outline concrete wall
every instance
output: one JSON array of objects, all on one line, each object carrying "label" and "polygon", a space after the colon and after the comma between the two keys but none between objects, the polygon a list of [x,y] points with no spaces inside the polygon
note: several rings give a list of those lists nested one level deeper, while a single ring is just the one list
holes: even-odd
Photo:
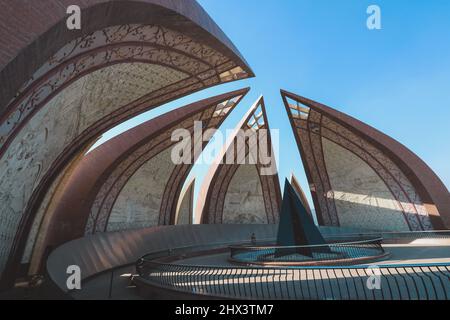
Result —
[{"label": "concrete wall", "polygon": [[[166,85],[171,81],[175,81],[184,77],[182,73],[155,65],[149,65],[138,63],[116,65],[97,71],[78,80],[52,99],[25,126],[16,137],[0,161],[0,236],[3,240],[0,244],[0,273],[1,271],[28,199],[65,146],[88,127],[107,114],[134,100],[147,92]],[[39,224],[41,220],[36,220],[34,224]]]},{"label": "concrete wall", "polygon": [[109,220],[107,228],[108,231],[118,231],[123,230],[149,227],[158,225],[161,203],[164,191],[168,180],[172,171],[175,167],[170,157],[172,148],[169,148],[153,158],[141,167],[129,180],[122,190],[113,207]]},{"label": "concrete wall", "polygon": [[189,182],[188,182],[185,188],[181,193],[178,202],[176,213],[176,224],[179,225],[188,224],[192,224],[193,218],[193,212],[195,184],[195,179],[193,179]]},{"label": "concrete wall", "polygon": [[245,165],[240,165],[233,177],[230,183],[225,197],[223,213],[223,223],[228,224],[238,223],[257,224],[268,223],[261,184],[256,166],[247,164]]},{"label": "concrete wall", "polygon": [[332,192],[328,196],[334,198],[339,219],[339,222],[342,227],[350,227],[374,230],[395,231],[408,231],[409,229],[398,202],[383,181],[377,174],[368,164],[351,152],[325,138],[322,138],[323,151],[328,174],[332,188]]},{"label": "concrete wall", "polygon": [[[416,155],[400,143],[392,138],[352,117],[317,102],[282,90],[282,96],[301,155],[306,172],[319,223],[328,226],[341,226],[351,220],[359,226],[366,226],[387,230],[404,230],[407,224],[410,231],[435,230],[444,229],[446,220],[450,211],[450,199],[448,190],[436,174]],[[342,147],[339,149],[322,139],[324,138]],[[303,114],[298,115],[297,105],[301,106]],[[354,208],[355,212],[350,214],[350,207]],[[386,219],[383,224],[381,215]],[[369,212],[373,212],[373,217],[369,216]],[[402,215],[405,222],[401,221]]]},{"label": "concrete wall", "polygon": [[[149,0],[128,2],[104,0],[83,0],[83,32],[67,30],[65,9],[71,2],[64,0],[47,0],[30,4],[23,1],[0,2],[0,15],[8,30],[1,30],[0,45],[0,159],[0,261],[1,286],[10,286],[20,263],[33,222],[39,225],[45,213],[34,220],[40,205],[55,179],[82,149],[90,144],[96,137],[124,120],[179,97],[210,86],[254,75],[229,40],[201,7],[194,1]],[[3,270],[8,259],[8,276],[3,276]]]},{"label": "concrete wall", "polygon": [[47,261],[47,270],[51,278],[63,291],[67,291],[66,283],[67,277],[66,269],[70,265],[79,265],[82,271],[80,276],[85,279],[98,273],[117,267],[134,263],[141,257],[149,253],[165,250],[171,248],[191,246],[221,244],[236,242],[249,241],[253,232],[258,240],[275,240],[278,225],[230,225],[216,224],[210,225],[166,226],[118,232],[99,233],[81,238],[67,243],[54,250]]}]

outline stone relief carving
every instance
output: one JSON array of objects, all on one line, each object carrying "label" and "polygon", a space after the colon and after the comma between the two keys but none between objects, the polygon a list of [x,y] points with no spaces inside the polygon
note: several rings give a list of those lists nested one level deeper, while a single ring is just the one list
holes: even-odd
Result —
[{"label": "stone relief carving", "polygon": [[[86,227],[86,233],[100,232],[105,231],[112,208],[120,192],[128,182],[130,176],[134,174],[137,170],[156,155],[174,144],[170,139],[172,131],[178,128],[184,128],[190,131],[192,136],[194,121],[202,120],[205,126],[204,130],[217,127],[227,115],[227,113],[223,113],[219,115],[215,115],[214,111],[221,106],[221,102],[217,105],[213,105],[206,107],[203,111],[196,114],[149,140],[149,142],[137,149],[118,165],[115,169],[108,177],[101,187],[92,206]],[[189,172],[191,165],[179,165],[174,167],[167,180],[161,202],[159,224],[168,224],[172,216],[175,212],[178,194],[177,190],[182,184]],[[227,102],[231,110],[235,107],[239,97],[235,97]],[[193,164],[196,159],[192,159]]]},{"label": "stone relief carving", "polygon": [[127,229],[150,227],[158,225],[160,212],[160,207],[164,189],[171,172],[175,166],[170,159],[170,148],[157,155],[143,165],[132,175],[127,183],[122,189],[113,206],[107,225],[107,231],[117,231]]},{"label": "stone relief carving", "polygon": [[[279,189],[275,184],[279,183],[277,175],[265,176],[260,175],[262,164],[258,163],[254,164],[237,164],[237,154],[249,156],[249,150],[253,150],[255,141],[251,140],[251,144],[247,141],[244,145],[240,145],[241,150],[234,152],[234,164],[223,164],[219,165],[214,173],[213,179],[208,187],[206,199],[202,213],[208,216],[203,217],[209,224],[232,223],[229,221],[240,221],[243,223],[275,223],[278,221],[280,201],[277,194]],[[235,177],[242,166],[246,167],[249,166],[255,169],[250,171],[256,175],[248,181],[256,181],[261,188],[261,192],[252,191],[248,193],[246,198],[242,199],[235,193],[234,195],[230,194],[230,183],[236,179],[240,179]],[[244,130],[252,127],[257,130],[262,129],[267,129],[268,125],[263,117],[262,103],[259,101],[243,122],[242,127]],[[251,213],[244,213],[237,215],[237,210],[229,212],[225,210],[227,206],[236,207],[238,202],[247,203],[253,203],[258,196],[262,210],[261,214]],[[244,194],[249,191],[243,189],[239,191]],[[256,127],[255,118],[259,120]],[[266,138],[270,141],[270,136]],[[226,217],[230,213],[230,218]],[[262,137],[265,137],[263,133]]]},{"label": "stone relief carving", "polygon": [[[406,226],[410,230],[432,230],[433,228],[427,212],[418,194],[412,184],[405,175],[386,154],[369,142],[349,129],[339,124],[316,110],[310,109],[307,119],[292,118],[302,150],[302,156],[305,160],[312,184],[311,190],[316,196],[322,221],[326,225],[339,225],[348,224],[349,210],[345,209],[346,205],[356,206],[356,201],[358,197],[353,195],[353,200],[345,204],[345,195],[330,184],[330,174],[336,174],[337,168],[332,173],[329,167],[335,168],[333,161],[345,161],[344,152],[340,153],[342,159],[332,159],[329,151],[327,160],[325,165],[326,149],[322,145],[325,137],[330,141],[327,145],[334,143],[348,152],[347,159],[354,159],[354,165],[363,163],[377,176],[370,176],[378,182],[354,178],[353,184],[361,183],[359,190],[363,190],[367,193],[373,192],[377,194],[383,184],[384,192],[390,193],[382,197],[368,196],[366,211],[371,211],[374,216],[366,219],[367,226],[374,225],[383,226],[377,222],[371,221],[382,215],[386,217],[389,209],[392,214],[392,224],[384,228],[404,230]],[[364,189],[365,184],[376,185],[378,189],[369,191]],[[404,223],[398,221],[398,212],[402,213]],[[332,184],[337,185],[338,178],[334,176]],[[395,204],[389,202],[391,198],[395,200]],[[357,222],[364,214],[360,217],[354,217]],[[341,216],[345,220],[341,223]],[[345,175],[339,176],[344,179]],[[361,159],[361,163],[356,159]]]},{"label": "stone relief carving", "polygon": [[222,223],[247,223],[259,223],[263,224],[268,223],[266,211],[263,198],[263,192],[256,166],[254,165],[240,165],[230,182],[227,191],[224,202]]},{"label": "stone relief carving", "polygon": [[365,162],[354,154],[335,143],[323,137],[324,155],[333,192],[332,198],[335,202],[339,216],[340,226],[375,230],[398,231],[408,231],[409,227],[402,210],[396,199],[376,172]]}]

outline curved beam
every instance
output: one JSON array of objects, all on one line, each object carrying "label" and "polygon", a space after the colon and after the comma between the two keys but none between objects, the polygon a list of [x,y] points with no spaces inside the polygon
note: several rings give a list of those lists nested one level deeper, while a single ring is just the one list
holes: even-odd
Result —
[{"label": "curved beam", "polygon": [[[4,2],[0,3],[0,17],[14,32],[5,29],[0,38],[0,167],[0,171],[8,173],[0,178],[0,215],[8,216],[9,225],[2,232],[3,240],[0,257],[0,274],[5,269],[9,276],[2,276],[10,286],[24,250],[24,240],[29,234],[36,215],[53,183],[69,168],[69,164],[101,133],[138,114],[180,97],[213,85],[253,76],[253,72],[230,41],[195,1],[145,0],[133,1],[87,0],[82,2],[82,29],[78,31],[67,30],[65,9],[72,3],[68,0],[50,0],[31,4],[24,1]],[[23,24],[23,12],[27,13],[28,24]]]},{"label": "curved beam", "polygon": [[[393,212],[397,211],[403,213],[407,229],[414,230],[445,229],[450,227],[450,193],[435,173],[414,153],[392,138],[360,121],[324,105],[303,97],[282,90],[281,93],[302,158],[311,189],[319,223],[325,225],[340,225],[339,220],[342,211],[337,204],[341,201],[348,201],[361,204],[375,195],[369,192],[380,192],[380,190],[365,190],[372,187],[367,182],[359,181],[361,185],[357,191],[350,192],[333,188],[333,183],[342,185],[342,178],[329,176],[334,173],[328,169],[333,165],[333,157],[339,154],[345,155],[347,163],[352,163],[365,173],[372,181],[386,190],[392,199],[387,203],[387,198],[376,198],[379,203],[374,206]],[[385,227],[389,225],[387,220]],[[371,225],[365,227],[370,229]]]},{"label": "curved beam", "polygon": [[180,194],[177,206],[175,217],[175,224],[177,225],[192,224],[193,218],[194,193],[195,189],[195,177],[193,177],[185,183],[185,186]]},{"label": "curved beam", "polygon": [[305,194],[299,182],[293,173],[292,172],[290,182],[294,190],[296,191],[299,198],[305,208],[310,216],[312,217],[312,212],[309,203]]},{"label": "curved beam", "polygon": [[[202,42],[231,57],[234,62],[238,65],[246,66],[250,76],[254,75],[245,60],[230,40],[195,0],[172,1],[166,0],[143,0],[125,1],[103,0],[90,0],[82,1],[79,5],[82,10],[82,27],[80,31],[67,29],[66,24],[67,15],[66,8],[74,3],[70,0],[48,0],[33,3],[31,7],[28,1],[1,2],[0,7],[0,20],[7,22],[9,29],[3,29],[0,39],[0,81],[2,85],[0,89],[0,116],[6,104],[12,99],[24,82],[31,78],[35,71],[67,43],[83,35],[111,26],[135,23],[147,24],[152,23],[172,28]],[[28,23],[23,23],[23,12],[29,12]]]},{"label": "curved beam", "polygon": [[[56,192],[57,196],[52,199],[54,208],[51,212],[47,212],[47,225],[41,226],[39,243],[34,249],[32,264],[36,270],[41,265],[43,256],[48,247],[54,248],[68,241],[81,237],[86,233],[102,232],[107,230],[108,221],[117,198],[121,195],[125,187],[140,168],[160,154],[170,151],[170,147],[179,142],[171,139],[172,131],[179,129],[187,129],[192,136],[195,121],[202,121],[204,125],[204,130],[218,127],[249,90],[246,88],[203,100],[172,111],[143,123],[115,137],[87,153],[70,172]],[[176,207],[181,189],[197,156],[193,150],[194,146],[191,142],[191,156],[189,164],[173,164],[173,170],[177,172],[175,180],[168,180],[164,187],[165,190],[160,204],[159,219],[161,225],[172,224],[175,218]],[[217,112],[224,104],[228,103],[229,110],[225,113]],[[203,149],[208,141],[198,141]],[[176,169],[182,167],[183,173]],[[148,194],[153,194],[151,189]],[[150,151],[151,155],[146,156]]]},{"label": "curved beam", "polygon": [[[210,168],[202,184],[198,197],[195,214],[195,223],[224,223],[224,213],[226,198],[229,193],[229,188],[234,177],[241,177],[235,173],[241,168],[245,168],[254,169],[257,177],[257,185],[261,186],[262,195],[260,201],[263,205],[263,209],[265,212],[265,219],[267,223],[278,223],[279,213],[281,205],[281,192],[279,184],[278,175],[276,171],[270,175],[261,174],[267,164],[261,164],[261,153],[259,142],[249,138],[243,137],[245,141],[244,145],[241,145],[237,142],[245,130],[255,130],[257,137],[265,134],[257,131],[261,129],[266,129],[267,136],[258,138],[265,138],[267,143],[267,151],[270,152],[271,160],[270,166],[276,168],[274,153],[263,99],[261,96],[244,116],[234,131]],[[233,163],[229,162],[230,153],[233,158]],[[254,164],[249,162],[251,157]],[[252,193],[249,189],[247,193]],[[253,159],[255,156],[259,159]],[[243,159],[245,163],[241,163]]]}]

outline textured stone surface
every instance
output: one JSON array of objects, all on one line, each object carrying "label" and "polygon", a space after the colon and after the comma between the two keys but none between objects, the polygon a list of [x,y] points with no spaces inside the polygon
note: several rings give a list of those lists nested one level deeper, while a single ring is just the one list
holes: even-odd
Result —
[{"label": "textured stone surface", "polygon": [[397,200],[401,207],[410,229],[411,230],[429,230],[433,229],[428,213],[418,192],[406,175],[402,171],[385,152],[381,151],[368,141],[360,138],[354,133],[333,121],[327,117],[323,117],[323,122],[322,135],[349,150],[365,161],[370,166],[374,169],[387,186],[392,194]]},{"label": "textured stone surface", "polygon": [[192,179],[186,186],[179,198],[178,203],[176,214],[176,225],[188,224],[192,224],[193,206],[193,200],[195,185],[195,179]]},{"label": "textured stone surface", "polygon": [[[272,146],[270,131],[265,109],[264,99],[260,97],[248,110],[237,125],[233,134],[227,141],[211,166],[208,173],[202,183],[196,204],[195,223],[228,223],[232,221],[239,223],[253,223],[257,221],[269,223],[277,223],[281,204],[281,195],[274,153]],[[254,212],[252,196],[261,193],[260,211]],[[251,175],[244,169],[245,177],[236,172],[240,166],[247,166],[254,167]],[[239,183],[234,188],[233,194],[228,195],[230,182],[234,179],[239,179]],[[264,156],[272,156],[269,163],[261,163],[263,150],[272,150]],[[227,202],[232,215],[225,221],[225,208]],[[243,202],[250,206],[245,208],[237,208],[237,204]],[[244,136],[247,136],[246,143],[242,143]],[[239,214],[239,209],[245,210]],[[250,179],[247,184],[246,177]],[[257,160],[253,157],[257,155]],[[260,187],[252,186],[256,184]],[[242,196],[238,196],[241,191]]]},{"label": "textured stone surface", "polygon": [[49,205],[56,189],[63,176],[61,173],[49,189],[47,193],[40,206],[35,218],[31,229],[27,239],[27,243],[25,249],[22,259],[22,263],[26,263],[30,262],[33,251],[34,246],[39,237],[39,231],[41,226],[44,222],[45,215],[47,211]]},{"label": "textured stone surface", "polygon": [[[114,138],[92,150],[83,157],[73,161],[73,165],[63,170],[66,174],[55,194],[42,220],[41,209],[35,220],[35,226],[40,225],[37,239],[33,247],[30,238],[26,250],[33,249],[30,265],[29,272],[38,273],[41,262],[48,247],[56,247],[60,244],[79,237],[81,231],[86,233],[103,232],[107,231],[110,214],[119,196],[123,199],[127,199],[127,192],[131,193],[130,198],[134,199],[135,191],[131,188],[125,188],[128,182],[134,183],[135,179],[131,179],[140,168],[157,155],[176,143],[170,140],[172,132],[176,129],[183,128],[192,131],[194,121],[202,119],[207,127],[203,129],[219,126],[228,113],[224,113],[219,116],[215,111],[222,108],[224,101],[231,111],[249,89],[242,89],[191,104],[183,108],[177,109],[150,120]],[[175,218],[175,214],[178,196],[178,191],[184,183],[186,165],[181,165],[182,170],[176,170],[178,166],[168,175],[177,179],[159,180],[165,189],[163,194],[159,211],[159,224],[166,224],[160,220],[164,210],[164,202],[171,218]],[[138,221],[134,224],[133,211],[123,210],[123,219],[117,218],[118,223],[117,228],[136,228],[140,221],[145,225],[153,223],[142,218],[142,212],[138,211]],[[59,228],[63,229],[59,238],[54,235]],[[145,174],[154,175],[151,170],[139,172]],[[169,209],[173,206],[173,214]],[[85,150],[91,149],[88,145]],[[84,155],[85,151],[79,154]]]},{"label": "textured stone surface", "polygon": [[171,147],[156,156],[146,163],[132,176],[119,195],[112,210],[107,227],[107,231],[115,231],[138,228],[157,226],[160,212],[161,202],[166,183],[171,173],[175,166],[170,159]]},{"label": "textured stone surface", "polygon": [[149,92],[155,91],[172,83],[187,78],[186,74],[163,66],[138,63],[126,63],[107,67],[91,74],[86,77],[86,81],[81,94],[82,98],[81,105],[81,117],[80,126],[82,130],[86,128],[96,120],[100,119],[113,111],[142,96]]},{"label": "textured stone surface", "polygon": [[[0,161],[0,236],[2,240],[0,244],[0,272],[3,267],[27,202],[33,191],[64,147],[90,125],[97,121],[104,115],[139,97],[144,93],[166,85],[170,81],[182,78],[186,75],[161,66],[133,63],[115,65],[97,71],[78,80],[56,96],[29,121],[16,137]],[[149,81],[153,77],[155,81]],[[40,223],[37,219],[35,223]]]},{"label": "textured stone surface", "polygon": [[[212,46],[217,50],[217,39],[231,50],[226,56],[233,56],[234,60],[243,60],[236,48],[195,0],[174,1],[170,0],[145,0],[133,1],[95,0],[83,0],[77,1],[83,11],[82,27],[83,33],[66,29],[66,8],[74,2],[70,0],[57,0],[35,1],[24,0],[8,1],[0,1],[0,21],[4,21],[0,34],[0,69],[4,69],[0,75],[0,82],[9,82],[0,88],[0,102],[1,108],[12,97],[20,86],[33,75],[34,71],[52,56],[63,45],[81,35],[87,35],[94,31],[112,26],[136,23],[151,23],[172,28]],[[12,64],[4,66],[16,57]]]},{"label": "textured stone surface", "polygon": [[[110,65],[131,62],[139,62],[158,65],[163,65],[180,71],[186,75],[185,81],[181,82],[176,79],[164,83],[172,85],[155,88],[154,90],[145,91],[148,105],[158,102],[158,96],[165,94],[174,97],[182,91],[184,87],[189,87],[188,91],[223,82],[230,81],[246,75],[241,68],[236,66],[223,55],[209,47],[195,41],[191,38],[177,32],[155,25],[122,25],[99,30],[72,41],[64,46],[45,63],[34,74],[18,91],[15,98],[11,100],[8,108],[9,112],[0,124],[0,154],[4,152],[11,140],[27,119],[45,105],[47,101],[79,77]],[[144,87],[158,82],[158,78],[164,76],[171,78],[171,73],[159,73],[157,69],[152,71],[141,79]],[[136,82],[137,90],[143,89]],[[107,86],[104,91],[109,91]],[[162,89],[160,93],[156,89]],[[95,95],[95,90],[91,91]]]},{"label": "textured stone surface", "polygon": [[[247,77],[253,74],[234,46],[207,14],[195,1],[148,0],[136,1],[84,0],[79,4],[83,9],[82,32],[68,30],[65,24],[67,0],[34,1],[0,1],[1,14],[0,61],[1,92],[0,97],[0,185],[0,240],[0,274],[3,268],[4,261],[9,255],[8,275],[0,280],[13,279],[28,239],[27,257],[36,229],[32,224],[35,217],[38,225],[42,219],[41,203],[60,172],[72,161],[71,157],[103,132],[124,120],[176,98],[210,86]],[[25,160],[13,157],[23,151]],[[135,66],[128,70],[120,70],[123,65]],[[14,238],[13,250],[9,253],[12,243]],[[12,181],[15,176],[19,182]],[[130,74],[136,79],[129,79]]]},{"label": "textured stone surface", "polygon": [[352,153],[327,139],[322,137],[324,156],[332,189],[328,196],[334,198],[336,205],[341,227],[350,227],[374,230],[395,231],[408,231],[409,229],[400,206],[386,185],[373,169],[369,165]]},{"label": "textured stone surface", "polygon": [[[177,143],[170,138],[174,130],[183,128],[189,131],[191,136],[193,136],[194,121],[202,121],[204,125],[204,141],[208,141],[206,130],[218,127],[229,113],[243,97],[240,93],[235,96],[227,96],[227,100],[216,102],[211,105],[205,105],[194,114],[179,123],[166,127],[164,132],[160,132],[121,161],[113,170],[102,184],[101,188],[96,194],[96,198],[92,205],[85,230],[86,233],[101,232],[105,231],[109,216],[115,201],[124,185],[128,182],[128,178],[141,166],[157,154]],[[175,223],[176,210],[179,194],[186,178],[190,170],[191,164],[177,166],[171,173],[166,185],[161,204],[159,224],[164,224]],[[223,110],[224,102],[227,107],[227,112],[218,112]],[[196,159],[192,159],[190,163],[194,163]],[[206,143],[197,142],[204,146]],[[129,135],[133,130],[128,131]],[[190,157],[194,157],[193,152]]]},{"label": "textured stone surface", "polygon": [[223,210],[223,218],[222,222],[226,224],[237,224],[241,223],[252,224],[261,224],[268,223],[264,202],[262,188],[257,169],[255,165],[240,165],[233,177],[229,185],[225,198]]},{"label": "textured stone surface", "polygon": [[[374,217],[355,217],[358,225],[367,225],[370,229],[383,228],[382,230],[405,230],[405,226],[412,231],[439,229],[443,227],[437,216],[436,207],[427,201],[435,190],[431,187],[426,188],[421,183],[437,186],[436,200],[445,193],[445,187],[436,183],[437,177],[419,158],[399,143],[369,126],[337,111],[308,99],[282,91],[282,94],[302,156],[319,222],[323,225],[332,226],[345,226],[351,219],[349,206],[353,207],[355,216],[361,211],[368,213],[373,211]],[[324,140],[334,144],[340,148],[342,156],[333,156],[333,150],[326,150]],[[419,181],[415,174],[416,166],[421,168],[418,173],[423,176],[426,171],[428,177]],[[403,159],[416,164],[409,167]],[[385,216],[386,222],[382,224],[380,216]],[[353,186],[346,191],[344,185]],[[336,190],[336,186],[345,190]],[[399,222],[401,216],[405,222]],[[342,214],[344,221],[340,222]],[[343,167],[338,166],[344,162]],[[334,172],[329,171],[332,167]]]}]

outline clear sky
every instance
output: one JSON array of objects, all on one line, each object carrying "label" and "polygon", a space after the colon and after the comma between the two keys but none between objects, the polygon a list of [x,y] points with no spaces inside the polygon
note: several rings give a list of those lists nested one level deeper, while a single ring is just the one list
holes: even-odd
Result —
[{"label": "clear sky", "polygon": [[[437,173],[449,189],[450,181],[450,1],[446,0],[277,0],[200,0],[199,2],[233,42],[249,63],[255,73],[256,78],[223,85],[194,94],[138,117],[120,127],[127,128],[161,113],[197,100],[250,85],[251,91],[225,122],[221,128],[233,128],[245,112],[261,93],[265,97],[270,127],[280,129],[280,179],[288,178],[293,170],[306,188],[306,182],[300,159],[279,92],[281,88],[323,103],[359,119],[398,140],[418,155]],[[377,4],[381,9],[382,30],[369,30],[366,26],[367,15],[366,10],[370,4]],[[205,169],[198,165],[191,173],[201,177]]]}]

